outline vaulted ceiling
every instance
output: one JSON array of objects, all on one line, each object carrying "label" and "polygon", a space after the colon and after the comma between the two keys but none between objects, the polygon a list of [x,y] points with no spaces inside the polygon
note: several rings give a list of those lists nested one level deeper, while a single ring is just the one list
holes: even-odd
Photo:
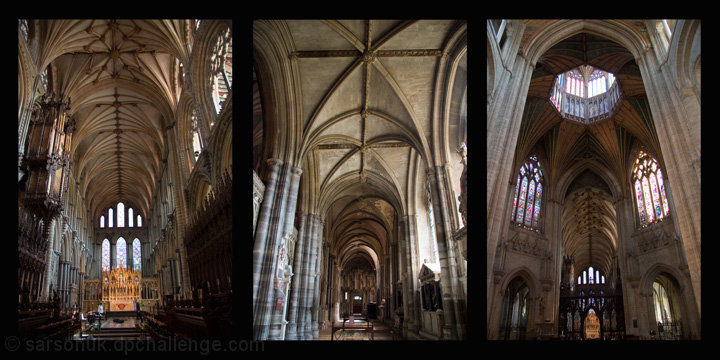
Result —
[{"label": "vaulted ceiling", "polygon": [[617,249],[617,222],[615,209],[609,189],[602,179],[587,169],[579,176],[575,180],[568,191],[562,216],[562,236],[564,255],[574,257],[576,276],[589,266],[601,269],[604,274],[612,273],[613,259]]},{"label": "vaulted ceiling", "polygon": [[[604,37],[589,33],[578,33],[555,44],[540,56],[532,75],[518,141],[516,157],[517,167],[530,153],[540,153],[544,161],[543,166],[549,186],[545,188],[547,195],[564,203],[562,218],[563,247],[565,255],[575,256],[575,269],[581,271],[589,265],[598,266],[607,274],[611,269],[611,262],[617,247],[615,243],[617,234],[613,197],[623,195],[613,193],[613,187],[601,180],[582,186],[572,186],[565,194],[557,193],[563,189],[553,187],[565,173],[579,162],[591,161],[606,169],[624,192],[628,191],[627,182],[631,152],[635,146],[642,145],[661,160],[659,145],[639,68],[632,54],[622,46]],[[608,119],[588,125],[579,124],[562,118],[549,99],[556,75],[586,64],[613,73],[623,94],[614,114]],[[536,33],[551,25],[549,20],[527,20],[525,41],[534,37]],[[587,169],[574,180],[583,182],[589,178],[600,179],[599,175]]]},{"label": "vaulted ceiling", "polygon": [[393,230],[396,225],[396,214],[392,206],[386,201],[373,197],[364,197],[359,194],[350,194],[339,199],[332,206],[328,215],[333,219],[328,238],[333,239],[332,250],[338,257],[338,264],[344,268],[360,259],[364,259],[363,263],[373,264],[372,268],[377,268],[379,259],[383,259],[388,252],[390,244],[394,235]]},{"label": "vaulted ceiling", "polygon": [[[621,46],[600,36],[582,33],[570,37],[556,44],[540,57],[532,76],[518,142],[516,162],[520,163],[523,158],[540,148],[545,152],[547,164],[546,171],[551,182],[556,180],[579,159],[592,159],[601,163],[615,175],[619,183],[624,183],[627,177],[627,160],[632,147],[638,142],[660,158],[659,146],[639,68],[631,54]],[[609,119],[589,125],[578,124],[563,119],[548,99],[556,76],[583,64],[588,64],[611,72],[615,75],[623,96],[613,116]]]},{"label": "vaulted ceiling", "polygon": [[[317,207],[333,229],[332,238],[338,249],[369,247],[379,254],[387,247],[388,235],[393,232],[395,212],[402,213],[406,205],[411,182],[419,170],[416,165],[418,156],[427,158],[432,151],[434,99],[440,60],[447,51],[447,43],[465,24],[460,20],[287,20],[286,24],[293,43],[294,52],[289,55],[297,65],[302,107],[301,115],[303,167],[302,181],[317,196],[302,194],[308,202],[325,200],[324,204],[312,204],[309,208]],[[458,60],[456,75],[458,87],[466,87],[466,54]],[[454,142],[465,129],[454,122],[447,127],[453,134],[447,134]],[[455,117],[464,116],[463,104],[456,104],[450,111]],[[260,142],[262,126],[255,120],[255,132]],[[256,114],[262,114],[261,101],[254,101]]]},{"label": "vaulted ceiling", "polygon": [[179,58],[187,65],[192,39],[192,20],[33,20],[37,34],[37,61],[42,69],[48,63],[53,72],[49,75],[55,94],[61,93],[71,98],[71,113],[77,122],[71,152],[71,169],[93,217],[97,217],[103,209],[120,201],[139,210],[146,216],[153,202],[158,181],[165,167],[168,154],[167,128],[173,124],[174,112],[180,95]]},{"label": "vaulted ceiling", "polygon": [[[351,173],[363,180],[370,175],[384,179],[403,193],[407,186],[409,159],[417,153],[425,154],[430,144],[433,96],[438,62],[448,37],[460,25],[455,21],[437,20],[415,21],[385,20],[336,20],[320,21],[292,20],[287,22],[294,41],[301,86],[306,155],[316,157],[319,167],[316,180],[317,187],[322,193],[335,181]],[[463,58],[460,72],[465,72],[466,62]]]}]

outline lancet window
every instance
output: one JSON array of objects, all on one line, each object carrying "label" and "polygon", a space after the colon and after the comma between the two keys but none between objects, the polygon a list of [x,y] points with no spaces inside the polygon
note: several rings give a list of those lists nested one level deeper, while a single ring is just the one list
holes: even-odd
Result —
[{"label": "lancet window", "polygon": [[126,209],[124,202],[118,202],[116,207],[110,207],[107,212],[107,225],[106,223],[106,215],[101,215],[99,219],[99,227],[103,228],[107,227],[112,228],[116,227],[120,228],[125,227],[142,227],[142,220],[141,215],[135,213],[132,207],[127,207]]},{"label": "lancet window", "polygon": [[[232,44],[231,29],[227,27],[219,36],[213,49],[213,54],[211,58],[211,68],[213,91],[213,99],[215,103],[216,112],[219,114],[230,91],[232,83]],[[215,124],[211,121],[210,125],[211,127]]]},{"label": "lancet window", "polygon": [[198,122],[197,110],[196,109],[192,112],[190,120],[191,121],[192,137],[192,141],[193,148],[194,160],[197,161],[202,151],[203,147],[202,136],[201,138]]},{"label": "lancet window", "polygon": [[135,238],[133,241],[132,245],[133,251],[133,266],[134,270],[139,271],[141,270],[141,243],[139,239]]},{"label": "lancet window", "polygon": [[117,240],[116,245],[116,263],[118,268],[127,268],[127,245],[125,239],[121,237]]},{"label": "lancet window", "polygon": [[598,284],[605,284],[606,282],[605,275],[598,269],[596,269],[591,266],[589,266],[583,273],[578,276],[577,281],[577,285]]},{"label": "lancet window", "polygon": [[110,269],[110,243],[108,239],[104,239],[102,243],[102,270],[105,271],[109,271]]}]

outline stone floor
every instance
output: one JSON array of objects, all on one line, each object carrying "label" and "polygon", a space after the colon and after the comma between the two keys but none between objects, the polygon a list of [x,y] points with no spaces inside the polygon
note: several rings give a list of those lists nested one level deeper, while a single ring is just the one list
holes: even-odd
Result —
[{"label": "stone floor", "polygon": [[[378,341],[384,341],[393,340],[390,331],[390,326],[380,323],[373,323],[374,333],[373,340]],[[367,333],[358,331],[357,332],[351,331],[346,331],[340,335],[340,341],[369,341]],[[328,329],[319,331],[318,340],[331,340],[331,330],[329,327]]]},{"label": "stone floor", "polygon": [[[91,339],[100,340],[138,340],[145,339],[146,335],[141,330],[136,327],[136,320],[134,312],[126,314],[113,314],[102,320],[98,330],[90,330],[91,325],[83,323],[83,331],[76,333],[72,338],[76,340],[87,340]],[[122,319],[122,322],[113,321],[113,319]]]},{"label": "stone floor", "polygon": [[131,317],[126,317],[122,318],[123,322],[121,323],[115,322],[111,319],[107,319],[103,321],[102,322],[101,329],[122,328],[135,328],[135,323],[136,319],[133,314],[133,316]]}]

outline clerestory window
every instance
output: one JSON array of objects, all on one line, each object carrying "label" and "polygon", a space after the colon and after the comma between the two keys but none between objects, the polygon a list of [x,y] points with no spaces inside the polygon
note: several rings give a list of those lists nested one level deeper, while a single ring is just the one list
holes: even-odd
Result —
[{"label": "clerestory window", "polygon": [[578,276],[577,283],[578,285],[597,284],[605,284],[606,280],[604,275],[599,269],[595,269],[590,265],[586,270],[584,270],[582,274]]},{"label": "clerestory window", "polygon": [[128,207],[126,208],[124,203],[118,202],[115,209],[114,207],[110,207],[107,212],[107,225],[105,215],[101,215],[99,219],[99,227],[104,228],[106,227],[111,228],[116,227],[120,228],[125,227],[142,227],[141,215],[135,213],[132,207]]}]

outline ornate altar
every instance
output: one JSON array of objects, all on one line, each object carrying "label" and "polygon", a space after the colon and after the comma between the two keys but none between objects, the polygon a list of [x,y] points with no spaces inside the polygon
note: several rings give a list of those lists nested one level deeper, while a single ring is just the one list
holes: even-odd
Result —
[{"label": "ornate altar", "polygon": [[102,302],[109,305],[108,311],[135,311],[135,302],[139,302],[141,298],[142,278],[140,271],[120,267],[111,270],[102,272]]},{"label": "ornate altar", "polygon": [[[82,312],[97,311],[99,304],[103,304],[104,309],[113,311],[110,304],[110,297],[104,295],[110,292],[110,280],[109,271],[105,271],[102,279],[92,279],[84,280],[82,290]],[[160,290],[159,283],[157,278],[140,278],[140,302],[141,310],[149,311],[158,305],[160,297]],[[107,275],[108,283],[104,282]],[[108,290],[104,291],[106,287]],[[127,311],[127,309],[120,311]]]}]

